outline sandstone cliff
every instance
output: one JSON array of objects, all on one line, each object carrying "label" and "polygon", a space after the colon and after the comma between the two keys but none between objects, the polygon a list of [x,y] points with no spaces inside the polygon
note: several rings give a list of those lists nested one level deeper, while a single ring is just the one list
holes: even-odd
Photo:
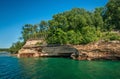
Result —
[{"label": "sandstone cliff", "polygon": [[99,41],[99,42],[92,43],[85,45],[76,45],[72,47],[76,48],[79,52],[79,53],[77,57],[75,57],[75,54],[72,54],[73,59],[84,60],[96,60],[100,59],[113,60],[119,60],[120,58],[120,41],[113,41],[107,42],[103,41]]},{"label": "sandstone cliff", "polygon": [[27,40],[25,44],[18,52],[18,57],[39,57],[39,54],[41,53],[41,49],[43,49],[38,45],[36,45],[44,42],[44,40],[28,40],[28,42]]},{"label": "sandstone cliff", "polygon": [[108,42],[102,41],[86,44],[88,45],[60,45],[62,46],[58,45],[45,45],[47,44],[43,41],[45,40],[28,40],[25,45],[24,45],[22,49],[20,49],[18,53],[18,57],[62,57],[60,56],[65,57],[70,57],[77,60],[94,60],[103,59],[116,60],[120,60],[120,41],[112,41]]},{"label": "sandstone cliff", "polygon": [[45,44],[43,40],[28,40],[24,46],[20,49],[18,53],[18,57],[70,57],[73,52],[74,54],[77,50],[74,48],[70,46],[66,45],[46,45],[46,42]]}]

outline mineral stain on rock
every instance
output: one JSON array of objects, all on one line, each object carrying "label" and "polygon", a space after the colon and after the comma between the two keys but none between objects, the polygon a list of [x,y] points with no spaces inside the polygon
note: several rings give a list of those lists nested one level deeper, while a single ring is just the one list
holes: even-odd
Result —
[{"label": "mineral stain on rock", "polygon": [[78,50],[72,47],[73,46],[65,45],[49,45],[43,44],[38,46],[35,44],[39,42],[40,43],[44,42],[41,40],[28,40],[24,46],[20,49],[18,53],[18,57],[71,57],[71,54],[77,51]]},{"label": "mineral stain on rock", "polygon": [[120,58],[120,41],[113,41],[107,42],[103,41],[99,41],[99,42],[92,43],[85,45],[76,45],[72,47],[76,48],[79,52],[79,56],[74,59],[83,60],[97,60],[101,59],[104,60],[102,59],[109,60],[119,60]]},{"label": "mineral stain on rock", "polygon": [[[102,59],[103,61],[103,59],[108,60],[119,60],[120,58],[120,41],[109,41],[111,42],[100,41],[84,45],[48,45],[42,40],[28,40],[24,46],[20,49],[18,53],[18,57],[69,57],[73,59],[80,60],[98,60]],[[36,45],[36,43],[45,43],[40,45],[38,45],[40,46]]]}]

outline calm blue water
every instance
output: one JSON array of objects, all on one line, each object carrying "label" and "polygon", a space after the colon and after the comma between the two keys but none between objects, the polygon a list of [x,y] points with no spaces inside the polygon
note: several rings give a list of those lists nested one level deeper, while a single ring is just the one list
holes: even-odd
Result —
[{"label": "calm blue water", "polygon": [[78,61],[70,59],[60,58],[18,58],[14,57],[4,54],[0,54],[0,79],[120,79],[120,62],[118,61]]}]

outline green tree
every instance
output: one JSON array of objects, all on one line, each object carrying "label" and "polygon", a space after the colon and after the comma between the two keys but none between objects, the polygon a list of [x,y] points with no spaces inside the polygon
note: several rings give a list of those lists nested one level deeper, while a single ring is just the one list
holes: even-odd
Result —
[{"label": "green tree", "polygon": [[99,34],[101,33],[98,33],[95,27],[85,26],[87,27],[83,27],[81,33],[83,37],[82,43],[85,44],[96,41],[99,39],[100,35]]},{"label": "green tree", "polygon": [[67,36],[66,32],[65,32],[62,30],[58,28],[54,31],[48,33],[50,33],[47,39],[47,42],[50,44],[66,44],[67,42]]},{"label": "green tree", "polygon": [[94,24],[93,24],[96,28],[100,28],[101,30],[105,30],[104,29],[103,25],[104,26],[103,16],[102,18],[103,8],[101,6],[100,8],[96,8],[93,14],[93,19],[92,19]]},{"label": "green tree", "polygon": [[84,9],[76,8],[72,9],[72,10],[61,13],[54,15],[52,20],[49,20],[49,25],[51,29],[60,28],[64,31],[74,30],[78,30],[79,28],[79,30],[83,27],[87,25],[92,25],[91,17],[90,12],[89,12]]},{"label": "green tree", "polygon": [[22,47],[24,44],[24,42],[22,42],[18,41],[18,42],[12,44],[12,45],[9,49],[9,51],[13,54],[19,53],[18,52]]},{"label": "green tree", "polygon": [[25,42],[26,41],[31,38],[33,38],[30,36],[32,36],[34,29],[33,30],[33,25],[29,24],[25,24],[22,29],[22,38]]},{"label": "green tree", "polygon": [[43,21],[40,22],[39,27],[39,34],[40,38],[41,38],[45,39],[47,36],[48,26],[49,28],[48,22],[43,20]]},{"label": "green tree", "polygon": [[106,24],[106,29],[111,30],[111,29],[115,29],[120,30],[120,0],[109,0],[109,1],[105,7],[104,21],[106,23],[105,26]]},{"label": "green tree", "polygon": [[82,39],[82,35],[79,31],[75,32],[72,30],[71,30],[67,32],[67,43],[70,44],[81,44],[83,37]]},{"label": "green tree", "polygon": [[[100,34],[100,30],[103,29],[103,24],[104,24],[102,16],[102,12],[103,8],[96,8],[94,12],[90,12],[85,10],[86,9],[75,8],[73,9],[72,10],[61,13],[54,15],[52,20],[49,20],[49,24],[50,28],[49,30],[48,37],[49,41],[51,38],[51,42],[50,40],[49,43],[53,43],[53,41],[59,40],[58,44],[59,43],[61,43],[60,40],[64,41],[62,40],[64,39],[59,38],[59,35],[60,35],[61,38],[62,34],[66,37],[65,42],[66,40],[67,38],[67,43],[72,44],[76,44],[87,43],[92,42],[98,39],[99,37],[96,35],[94,34],[98,34],[98,31]],[[60,31],[59,31],[61,34],[57,34],[59,33],[55,31],[59,29],[60,29]],[[67,35],[67,36],[63,34],[66,33]],[[90,26],[88,27],[85,26]],[[57,43],[56,41],[55,43]],[[65,33],[62,33],[63,32]],[[63,42],[62,43],[63,45]]]}]

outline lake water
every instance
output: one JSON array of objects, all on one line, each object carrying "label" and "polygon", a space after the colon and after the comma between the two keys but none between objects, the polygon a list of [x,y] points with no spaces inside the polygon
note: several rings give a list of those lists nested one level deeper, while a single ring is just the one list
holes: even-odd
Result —
[{"label": "lake water", "polygon": [[7,55],[2,53],[1,55],[0,53],[0,79],[120,79],[120,62],[118,61],[78,61],[66,58],[19,58],[13,57],[7,54]]}]

